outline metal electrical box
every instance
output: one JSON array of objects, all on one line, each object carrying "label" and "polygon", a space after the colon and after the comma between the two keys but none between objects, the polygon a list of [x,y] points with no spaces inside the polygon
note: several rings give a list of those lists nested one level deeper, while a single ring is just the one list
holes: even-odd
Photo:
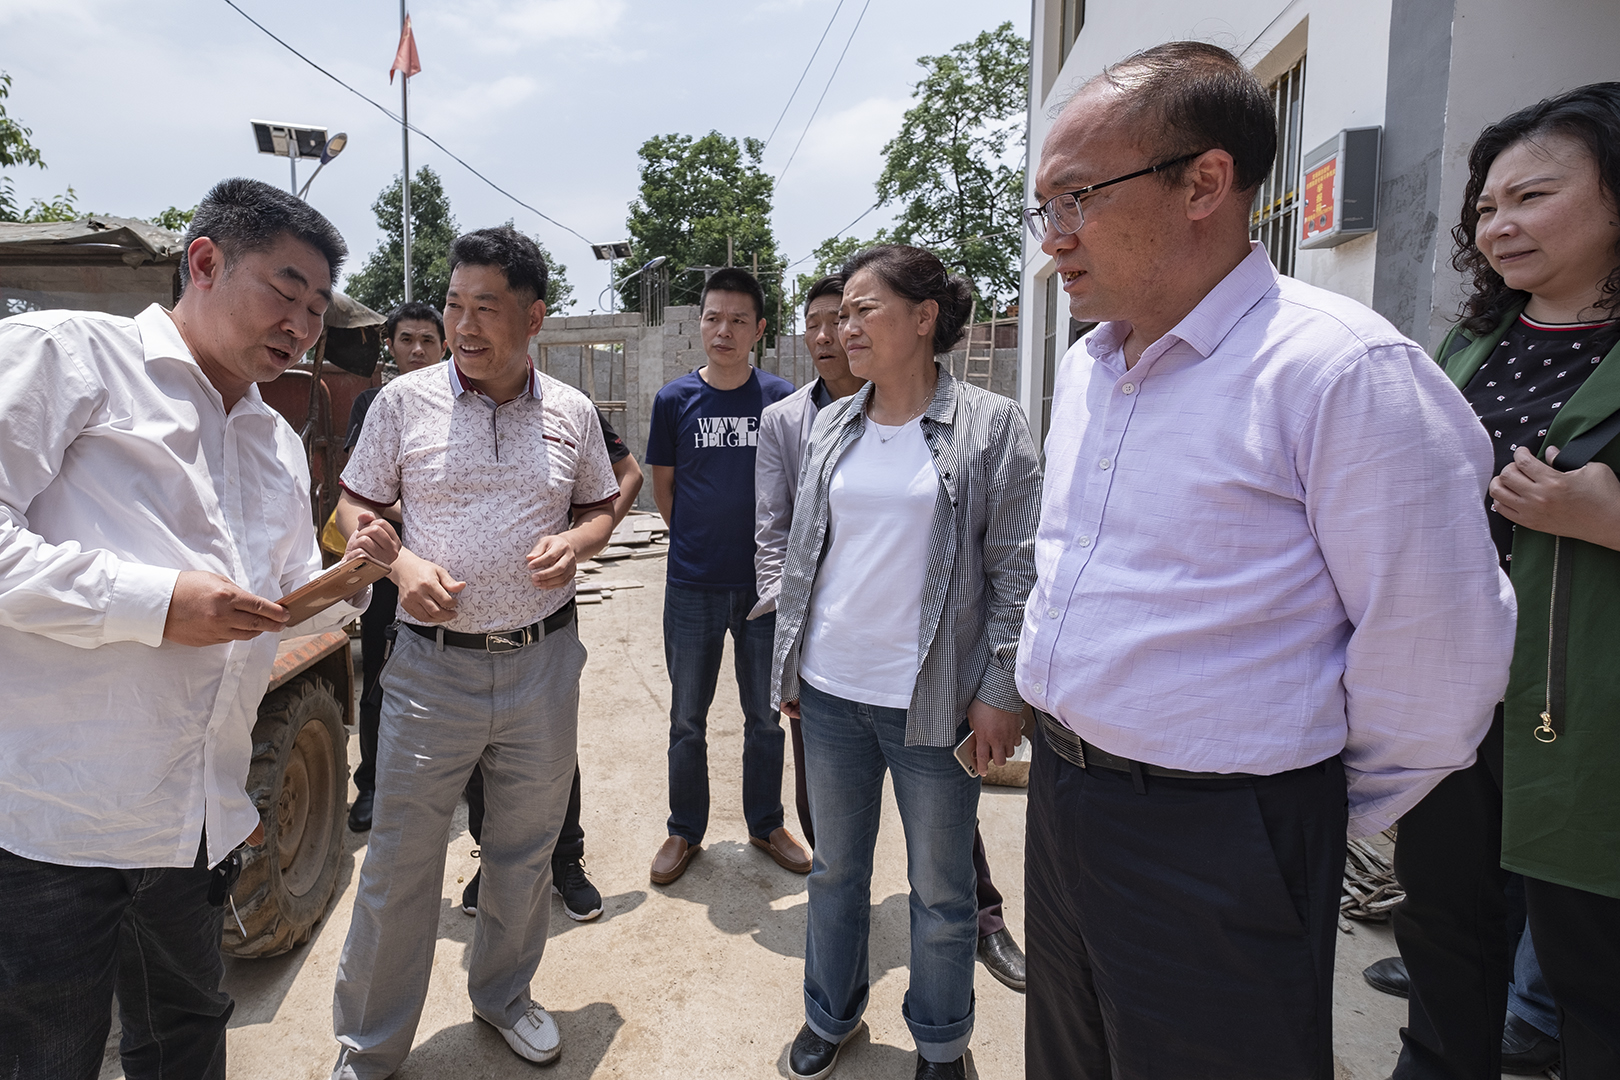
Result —
[{"label": "metal electrical box", "polygon": [[1300,249],[1333,247],[1376,230],[1381,134],[1381,126],[1345,129],[1304,156],[1302,163],[1302,194],[1299,243]]}]

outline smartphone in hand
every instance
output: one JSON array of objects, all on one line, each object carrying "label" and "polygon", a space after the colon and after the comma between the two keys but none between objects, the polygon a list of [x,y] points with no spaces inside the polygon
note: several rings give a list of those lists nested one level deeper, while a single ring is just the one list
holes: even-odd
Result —
[{"label": "smartphone in hand", "polygon": [[976,760],[976,732],[970,731],[967,736],[962,739],[955,747],[954,754],[959,763],[968,774],[976,778],[980,777]]}]

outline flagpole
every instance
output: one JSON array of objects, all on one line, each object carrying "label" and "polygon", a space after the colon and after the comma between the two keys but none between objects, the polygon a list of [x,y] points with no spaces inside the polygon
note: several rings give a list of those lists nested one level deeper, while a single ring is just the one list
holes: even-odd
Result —
[{"label": "flagpole", "polygon": [[[409,74],[407,70],[401,79],[402,152],[403,167],[402,184],[402,235],[404,298],[407,303],[413,299],[411,245],[411,206],[409,186],[411,177],[409,161],[408,92]],[[404,34],[407,19],[406,0],[400,0],[401,35]]]}]

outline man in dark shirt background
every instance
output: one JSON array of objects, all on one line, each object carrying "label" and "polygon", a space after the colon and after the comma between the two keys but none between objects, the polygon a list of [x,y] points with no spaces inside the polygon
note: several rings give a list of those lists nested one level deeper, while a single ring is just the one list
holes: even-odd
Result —
[{"label": "man in dark shirt background", "polygon": [[727,267],[708,277],[700,301],[700,324],[707,365],[662,387],[655,400],[647,450],[658,508],[671,529],[664,616],[666,664],[672,684],[668,837],[655,856],[649,877],[661,886],[678,880],[701,845],[710,813],[705,720],[714,696],[727,632],[733,638],[736,674],[744,719],[743,807],[751,842],[792,872],[809,873],[810,852],[784,828],[781,796],[784,738],[779,716],[770,706],[769,678],[775,626],[774,612],[747,620],[757,601],[754,561],[755,464],[760,414],[764,407],[793,393],[792,383],[751,366],[750,353],[765,331],[763,290],[747,271]]},{"label": "man in dark shirt background", "polygon": [[[371,829],[375,784],[375,764],[382,696],[375,686],[386,654],[385,630],[396,618],[398,588],[386,577],[374,584],[372,602],[361,618],[363,686],[359,722],[361,762],[352,775],[358,792],[348,818],[349,829],[358,833]],[[443,321],[439,311],[420,301],[401,304],[387,318],[384,329],[387,346],[401,375],[442,361],[445,357]],[[364,390],[352,405],[344,451],[351,451],[359,439],[369,408],[381,387]],[[398,530],[403,530],[398,504],[381,512]]]}]

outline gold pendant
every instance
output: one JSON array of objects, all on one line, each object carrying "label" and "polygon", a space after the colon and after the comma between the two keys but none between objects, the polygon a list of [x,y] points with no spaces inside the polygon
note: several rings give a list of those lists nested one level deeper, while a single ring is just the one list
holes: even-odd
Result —
[{"label": "gold pendant", "polygon": [[1545,711],[1540,714],[1541,725],[1533,730],[1533,734],[1538,741],[1549,744],[1557,739],[1557,733],[1552,727],[1552,718],[1550,712]]}]

